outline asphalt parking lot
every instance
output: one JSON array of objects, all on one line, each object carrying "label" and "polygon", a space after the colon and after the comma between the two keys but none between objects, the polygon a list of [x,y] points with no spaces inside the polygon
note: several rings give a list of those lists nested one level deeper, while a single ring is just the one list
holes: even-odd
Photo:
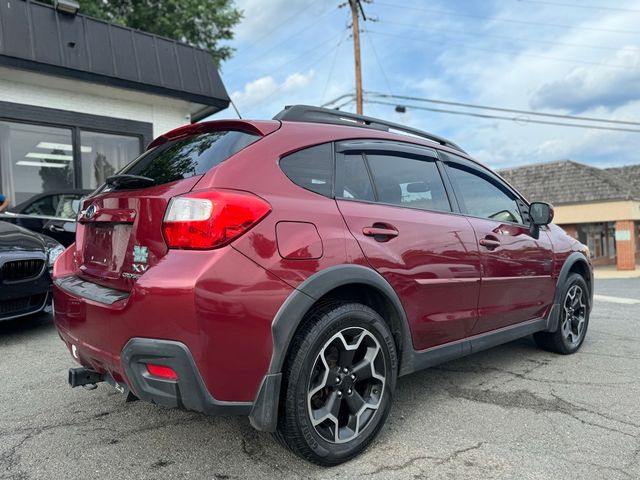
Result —
[{"label": "asphalt parking lot", "polygon": [[528,338],[400,379],[390,420],[375,444],[362,456],[342,466],[326,469],[307,464],[281,448],[269,435],[254,431],[245,418],[212,418],[189,412],[165,409],[140,402],[125,404],[120,394],[106,384],[95,390],[71,389],[66,384],[67,369],[74,363],[56,334],[49,316],[0,324],[0,478],[13,479],[102,478],[196,478],[219,479],[304,478],[431,479],[435,478],[612,479],[640,478],[640,303],[615,301],[617,297],[640,300],[640,279],[598,281],[596,292],[608,299],[596,301],[585,345],[577,355],[563,357],[538,350]]}]

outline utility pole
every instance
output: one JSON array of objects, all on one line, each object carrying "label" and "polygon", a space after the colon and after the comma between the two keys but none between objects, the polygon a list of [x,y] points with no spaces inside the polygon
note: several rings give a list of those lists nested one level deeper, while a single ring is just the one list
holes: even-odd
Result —
[{"label": "utility pole", "polygon": [[[356,114],[363,115],[363,97],[362,84],[361,61],[359,21],[359,17],[361,9],[360,0],[349,0],[349,4],[352,16],[352,23],[354,46],[355,74],[356,98]],[[362,11],[364,20],[365,20],[364,11]]]}]

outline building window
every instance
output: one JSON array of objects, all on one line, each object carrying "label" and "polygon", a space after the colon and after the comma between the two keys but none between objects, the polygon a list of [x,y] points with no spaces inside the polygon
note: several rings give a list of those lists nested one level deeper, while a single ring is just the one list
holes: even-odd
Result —
[{"label": "building window", "polygon": [[602,265],[615,264],[616,255],[615,228],[613,221],[606,223],[601,223],[581,224],[577,226],[578,240],[582,243],[587,245],[590,251],[593,263],[597,266]]},{"label": "building window", "polygon": [[27,200],[37,194],[52,191],[74,189],[74,163],[72,135],[72,129],[0,121],[0,191],[9,198],[13,205]]},{"label": "building window", "polygon": [[80,145],[82,176],[82,188],[92,190],[103,184],[106,178],[114,174],[134,159],[140,154],[140,141],[138,137],[93,132],[82,130],[80,134]]}]

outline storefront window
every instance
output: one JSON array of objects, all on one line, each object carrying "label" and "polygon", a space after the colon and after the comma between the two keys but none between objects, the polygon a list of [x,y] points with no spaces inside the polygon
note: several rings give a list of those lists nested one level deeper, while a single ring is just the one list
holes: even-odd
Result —
[{"label": "storefront window", "polygon": [[603,223],[582,224],[578,226],[578,240],[589,247],[594,264],[599,265],[603,265],[615,263],[616,254],[615,233],[615,227],[613,222]]},{"label": "storefront window", "polygon": [[74,172],[72,138],[72,130],[68,129],[0,121],[0,192],[9,198],[12,205],[18,204],[27,200],[37,194],[46,192],[73,189],[74,185]]},{"label": "storefront window", "polygon": [[81,131],[80,135],[82,166],[82,188],[89,189],[94,189],[103,184],[106,178],[114,174],[140,154],[140,142],[138,137],[109,134],[86,131]]}]

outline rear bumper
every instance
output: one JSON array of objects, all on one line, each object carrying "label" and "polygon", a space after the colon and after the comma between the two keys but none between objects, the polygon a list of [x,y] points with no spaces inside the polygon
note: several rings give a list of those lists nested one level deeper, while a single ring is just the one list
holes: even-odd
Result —
[{"label": "rear bumper", "polygon": [[[230,247],[211,251],[172,251],[139,278],[130,292],[117,291],[75,276],[67,264],[72,264],[70,249],[66,251],[54,270],[55,323],[61,337],[78,363],[128,388],[138,397],[161,405],[184,408],[211,414],[248,414],[263,388],[273,388],[274,382],[265,383],[273,348],[271,326],[278,309],[293,289],[281,280]],[[144,364],[149,360],[172,367],[179,375],[178,383],[149,376]]]},{"label": "rear bumper", "polygon": [[[211,396],[206,387],[189,349],[181,342],[143,338],[133,338],[125,346],[121,355],[122,364],[130,383],[129,387],[137,397],[142,400],[167,407],[177,407],[200,412],[210,415],[249,415],[253,406],[253,402],[234,402],[217,400]],[[170,367],[177,373],[177,380],[171,380],[155,377],[148,373],[146,366],[149,363],[158,364]]]}]

